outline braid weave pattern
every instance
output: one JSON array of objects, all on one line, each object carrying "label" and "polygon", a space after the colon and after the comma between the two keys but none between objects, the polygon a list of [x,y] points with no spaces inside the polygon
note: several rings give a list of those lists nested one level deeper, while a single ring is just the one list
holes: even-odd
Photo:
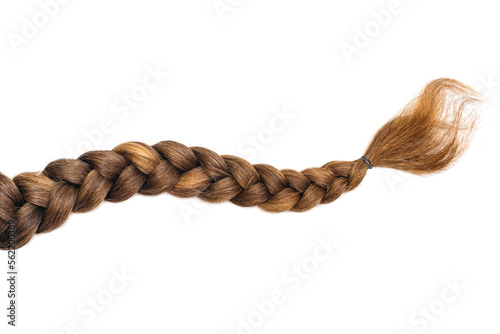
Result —
[{"label": "braid weave pattern", "polygon": [[152,146],[137,142],[130,142],[119,145],[111,151],[93,151],[85,153],[77,159],[62,159],[51,162],[41,173],[22,173],[12,180],[0,173],[0,248],[5,249],[7,222],[12,218],[16,223],[16,247],[23,247],[35,234],[49,232],[61,226],[72,212],[86,212],[92,210],[104,201],[121,202],[138,193],[145,195],[157,195],[166,192],[179,197],[198,197],[205,201],[214,203],[228,201],[243,207],[256,206],[268,212],[306,211],[320,204],[332,202],[342,194],[357,187],[364,177],[368,168],[361,160],[351,161],[332,161],[318,168],[309,168],[300,172],[288,169],[279,170],[267,164],[253,165],[241,158],[229,155],[221,156],[208,149],[200,147],[189,147],[173,141],[164,141]]}]

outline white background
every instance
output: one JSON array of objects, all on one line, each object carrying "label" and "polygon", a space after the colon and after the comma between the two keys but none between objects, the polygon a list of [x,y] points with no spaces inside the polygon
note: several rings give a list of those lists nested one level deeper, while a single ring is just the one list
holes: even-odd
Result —
[{"label": "white background", "polygon": [[[173,139],[189,146],[204,146],[222,154],[240,155],[252,162],[300,170],[334,160],[353,160],[361,156],[374,132],[432,79],[451,76],[475,88],[493,100],[500,96],[498,31],[500,27],[498,9],[493,1],[347,1],[221,0],[219,12],[212,1],[75,1],[48,7],[53,15],[44,23],[43,2],[23,0],[0,3],[1,172],[12,178],[20,172],[42,170],[49,161],[64,157],[76,157],[77,148],[110,149],[125,141],[141,141],[149,144]],[[198,200],[176,198],[168,194],[155,197],[136,196],[121,204],[105,203],[91,213],[73,215],[61,229],[37,237],[18,252],[19,268],[18,328],[6,325],[7,284],[1,273],[0,333],[377,333],[499,333],[500,292],[498,198],[498,107],[492,101],[483,109],[481,126],[465,157],[448,172],[423,178],[383,169],[371,170],[359,188],[334,202],[303,213],[268,214],[256,208],[240,208],[230,203],[207,205]],[[169,73],[136,107],[116,112],[123,95],[139,90],[150,69]],[[320,239],[337,241],[340,246],[320,263],[311,260]],[[288,270],[304,263],[311,272],[296,290],[297,277]],[[283,292],[282,303],[270,307],[266,302],[275,290]],[[350,44],[358,52],[346,58],[340,46]],[[126,284],[115,282],[115,273],[126,271]],[[260,151],[253,149],[248,137],[257,136]],[[1,272],[8,271],[5,252],[0,261]],[[276,112],[289,114],[286,122],[275,119]],[[371,36],[363,42],[358,32],[367,29]],[[96,312],[87,303],[94,297],[99,304]],[[254,304],[268,305],[265,316]],[[447,285],[461,285],[455,296]],[[34,22],[40,27],[30,33],[28,25]],[[99,129],[104,121],[106,133]]]}]

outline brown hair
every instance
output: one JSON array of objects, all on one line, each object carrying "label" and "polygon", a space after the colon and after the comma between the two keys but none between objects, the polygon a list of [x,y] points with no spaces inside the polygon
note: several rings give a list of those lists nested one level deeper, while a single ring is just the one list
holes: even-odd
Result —
[{"label": "brown hair", "polygon": [[[344,193],[357,187],[370,167],[388,167],[416,174],[432,173],[444,170],[459,157],[467,146],[476,124],[475,114],[464,110],[480,100],[480,95],[468,86],[452,79],[438,79],[429,83],[418,96],[376,133],[363,157],[354,161],[331,161],[320,167],[306,169],[300,172],[289,169],[280,170],[265,164],[253,165],[238,157],[227,155],[221,156],[208,149],[200,147],[187,147],[174,141],[164,141],[151,146],[138,142],[129,142],[120,145],[111,151],[93,151],[85,153],[77,159],[61,159],[49,163],[43,171],[38,173],[27,172],[18,175],[13,180],[0,173],[0,249],[7,249],[9,236],[14,234],[14,244],[18,248],[28,243],[35,234],[49,232],[61,226],[72,212],[85,212],[95,209],[102,201],[121,202],[138,193],[145,195],[156,195],[166,192],[179,197],[198,197],[207,202],[217,202],[230,201],[239,206],[257,206],[268,212],[296,211],[300,212],[308,210],[319,204],[332,202]],[[15,221],[15,232],[8,231]]]}]

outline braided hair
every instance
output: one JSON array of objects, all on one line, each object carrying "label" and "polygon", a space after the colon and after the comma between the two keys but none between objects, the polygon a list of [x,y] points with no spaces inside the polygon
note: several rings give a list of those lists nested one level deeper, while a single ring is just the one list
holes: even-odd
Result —
[{"label": "braided hair", "polygon": [[376,134],[362,157],[353,161],[331,161],[320,167],[308,168],[299,172],[291,169],[279,170],[272,166],[264,164],[252,164],[236,156],[221,155],[202,147],[189,147],[173,141],[163,141],[151,146],[138,142],[126,142],[109,151],[90,151],[75,159],[61,159],[49,163],[42,172],[34,173],[30,172],[22,173],[11,179],[0,173],[0,249],[12,248],[12,242],[17,249],[29,242],[35,234],[49,232],[61,226],[73,212],[80,213],[92,210],[104,201],[121,202],[138,193],[145,195],[158,195],[166,192],[179,197],[197,197],[211,203],[229,201],[243,207],[256,206],[268,212],[306,211],[318,205],[332,202],[344,193],[352,190],[360,184],[369,169],[373,167],[388,167],[416,174],[426,174],[444,170],[459,157],[467,146],[476,124],[476,115],[465,110],[482,99],[478,93],[464,84],[452,79],[438,79],[431,82],[396,116],[382,127]]}]

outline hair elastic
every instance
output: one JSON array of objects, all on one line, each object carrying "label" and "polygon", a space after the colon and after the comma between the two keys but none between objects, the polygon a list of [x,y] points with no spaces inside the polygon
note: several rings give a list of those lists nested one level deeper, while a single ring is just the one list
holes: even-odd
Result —
[{"label": "hair elastic", "polygon": [[363,156],[359,159],[361,160],[367,165],[368,169],[372,169],[373,167],[373,166],[371,162],[366,156]]}]

